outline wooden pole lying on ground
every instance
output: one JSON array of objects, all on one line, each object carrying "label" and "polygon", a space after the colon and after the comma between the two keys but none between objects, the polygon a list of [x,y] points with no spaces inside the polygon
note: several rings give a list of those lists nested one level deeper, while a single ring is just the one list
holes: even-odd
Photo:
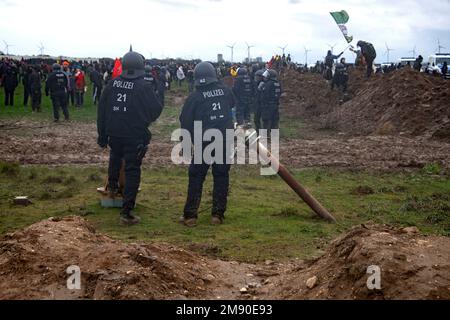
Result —
[{"label": "wooden pole lying on ground", "polygon": [[[332,222],[336,222],[336,219],[298,182],[293,176],[268,150],[259,140],[259,138],[255,138],[258,144],[258,148],[260,156],[262,156],[264,161],[273,165],[271,166],[279,169],[277,173],[291,188],[317,215],[326,220]],[[250,138],[251,135],[257,135],[257,132],[254,130],[250,130],[250,132],[247,136],[247,141],[251,141]]]}]

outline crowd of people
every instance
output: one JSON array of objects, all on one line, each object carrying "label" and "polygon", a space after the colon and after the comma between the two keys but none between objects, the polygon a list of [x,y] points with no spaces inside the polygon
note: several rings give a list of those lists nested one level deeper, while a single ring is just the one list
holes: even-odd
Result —
[{"label": "crowd of people", "polygon": [[[4,57],[0,62],[0,85],[4,90],[5,95],[4,102],[5,107],[21,105],[26,107],[31,103],[31,112],[41,112],[42,98],[43,92],[51,97],[55,109],[54,114],[54,120],[59,122],[58,109],[62,109],[66,119],[69,119],[68,105],[79,108],[85,106],[85,95],[87,91],[88,79],[92,85],[92,101],[97,104],[101,96],[103,89],[113,77],[114,61],[96,61],[92,62],[84,61],[39,61],[12,60]],[[170,90],[175,81],[180,88],[184,82],[188,83],[189,92],[194,91],[194,84],[193,71],[195,64],[191,63],[176,64],[172,62],[152,65],[148,64],[146,74],[152,82],[157,95],[164,106],[165,90]],[[23,85],[23,100],[19,102],[14,99],[16,90],[19,85]],[[59,84],[60,88],[54,83],[55,79],[54,74],[64,74],[66,81]],[[58,91],[64,91],[65,101],[55,97],[59,95]]]},{"label": "crowd of people", "polygon": [[[87,90],[87,77],[92,85],[92,99],[95,105],[99,102],[103,89],[113,77],[114,60],[86,61],[59,61],[58,65],[42,61],[33,63],[29,61],[16,61],[4,58],[0,62],[0,83],[4,90],[4,106],[13,106],[18,103],[14,98],[16,88],[21,84],[23,85],[23,97],[22,104],[26,106],[31,103],[31,112],[41,112],[42,92],[45,83],[45,93],[51,96],[54,105],[56,92],[52,94],[52,84],[48,81],[51,74],[57,72],[63,73],[68,81],[64,89],[67,100],[56,103],[55,109],[62,109],[69,120],[67,107],[71,105],[80,108],[85,104],[85,94]],[[214,66],[219,80],[231,75],[234,80],[234,94],[245,97],[237,100],[243,108],[236,108],[236,120],[249,122],[249,110],[255,113],[255,125],[258,128],[262,127],[258,119],[260,114],[257,107],[260,92],[257,81],[260,77],[260,70],[276,70],[280,75],[284,70],[292,69],[302,72],[313,72],[322,74],[325,79],[329,81],[332,89],[336,87],[341,89],[345,95],[347,91],[348,73],[348,65],[342,54],[334,55],[330,49],[323,61],[318,61],[313,67],[299,66],[292,62],[291,55],[274,55],[267,63],[237,64],[216,63]],[[152,85],[156,95],[163,106],[165,102],[165,92],[171,89],[174,83],[181,88],[186,81],[189,94],[195,90],[194,69],[198,62],[156,61],[146,60],[145,77]],[[360,40],[356,49],[350,46],[350,50],[355,53],[356,57],[353,66],[358,67],[366,67],[367,77],[375,73],[388,73],[401,68],[408,67],[431,74],[445,76],[448,72],[448,66],[446,62],[439,68],[433,64],[424,65],[423,57],[419,55],[414,63],[383,65],[379,67],[374,67],[374,61],[376,57],[376,50],[370,42]],[[54,120],[59,121],[58,113],[54,110]],[[54,81],[53,76],[49,81]]]},{"label": "crowd of people", "polygon": [[[165,102],[165,91],[174,86],[183,87],[186,81],[189,94],[180,114],[180,126],[191,132],[195,121],[201,121],[205,130],[212,128],[221,130],[232,129],[235,125],[245,128],[252,126],[252,121],[257,132],[264,128],[269,133],[279,127],[279,107],[282,88],[278,78],[279,73],[296,65],[292,63],[290,55],[275,55],[267,64],[233,64],[201,62],[149,62],[141,55],[130,50],[122,59],[123,71],[117,75],[114,61],[58,61],[50,65],[43,62],[33,64],[26,61],[15,61],[4,58],[0,63],[0,79],[5,91],[5,106],[14,106],[14,93],[19,83],[23,83],[23,105],[27,105],[30,99],[32,111],[41,111],[41,93],[45,83],[45,95],[51,97],[54,121],[58,123],[61,109],[65,120],[69,120],[69,105],[81,108],[84,104],[84,95],[87,91],[87,77],[92,85],[92,101],[97,105],[98,144],[103,148],[107,146],[111,147],[110,156],[108,191],[112,198],[118,193],[118,179],[121,162],[125,160],[126,187],[122,192],[124,199],[121,217],[122,223],[131,224],[139,222],[139,218],[132,213],[140,181],[140,167],[151,139],[151,134],[147,127],[161,115]],[[212,220],[213,224],[223,223],[227,200],[229,179],[229,163],[191,163],[189,170],[189,180],[187,200],[181,222],[189,227],[196,224],[204,179],[211,165],[214,178]],[[330,82],[331,89],[338,88],[346,95],[348,79],[348,66],[342,52],[336,56],[330,50],[323,61],[306,70],[321,73],[326,80]],[[357,45],[359,49],[351,49],[356,55],[355,66],[365,67],[367,78],[374,73],[373,63],[377,55],[373,45],[360,40]],[[412,68],[420,70],[423,59],[419,56]],[[380,71],[386,73],[400,67],[393,65]],[[446,63],[442,71],[448,72]]]},{"label": "crowd of people", "polygon": [[376,57],[376,51],[374,47],[371,43],[364,41],[358,41],[356,49],[351,46],[349,48],[356,56],[354,63],[348,64],[345,58],[340,58],[344,52],[334,55],[330,49],[323,61],[317,61],[314,67],[310,68],[303,68],[298,71],[303,72],[309,72],[322,74],[324,79],[330,82],[331,89],[338,88],[343,92],[343,101],[348,97],[347,92],[349,76],[348,70],[350,66],[357,68],[366,68],[366,74],[369,79],[373,73],[380,74],[388,74],[398,69],[408,68],[431,75],[440,76],[444,78],[448,78],[448,65],[445,60],[441,66],[437,66],[433,63],[424,64],[422,55],[419,55],[414,62],[384,64],[379,66],[374,66],[374,61]]},{"label": "crowd of people", "polygon": [[[61,61],[50,63],[42,61],[34,64],[28,61],[21,60],[1,59],[0,64],[0,84],[4,87],[5,95],[5,106],[12,106],[20,104],[14,98],[15,91],[19,84],[23,84],[23,100],[20,105],[27,106],[31,101],[31,112],[41,112],[42,98],[42,92],[51,98],[53,106],[53,114],[55,123],[59,121],[59,111],[62,110],[65,121],[70,119],[68,107],[73,106],[79,108],[84,106],[88,83],[88,77],[92,86],[92,100],[94,104],[98,104],[104,88],[113,77],[114,61]],[[263,80],[262,72],[270,69],[280,71],[287,68],[292,64],[290,54],[286,55],[274,55],[267,64],[231,64],[219,63],[213,64],[219,81],[230,75],[234,80],[233,90],[239,105],[235,109],[236,122],[250,124],[250,111],[256,115],[254,120],[256,128],[263,128],[262,120],[269,124],[266,113],[260,120],[261,113],[258,108],[263,87],[259,85]],[[181,87],[187,82],[188,93],[195,91],[194,69],[197,63],[193,62],[178,63],[174,62],[153,64],[146,60],[144,79],[151,83],[153,90],[163,107],[165,103],[165,92],[176,86]],[[270,123],[269,129],[277,126],[277,116],[274,110]],[[276,80],[278,75],[272,72],[271,79]],[[268,74],[265,80],[269,80]]]}]

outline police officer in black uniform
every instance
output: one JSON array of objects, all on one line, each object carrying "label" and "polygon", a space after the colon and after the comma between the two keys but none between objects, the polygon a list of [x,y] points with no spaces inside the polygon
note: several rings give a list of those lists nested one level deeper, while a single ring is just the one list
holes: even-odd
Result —
[{"label": "police officer in black uniform", "polygon": [[95,68],[91,71],[90,75],[90,79],[93,85],[93,100],[95,106],[97,103],[100,99],[103,87],[103,78],[99,71],[99,67],[95,65]]},{"label": "police officer in black uniform", "polygon": [[247,68],[241,67],[237,71],[237,76],[233,86],[233,92],[235,96],[237,105],[236,106],[236,117],[238,125],[242,125],[250,123],[250,109],[252,102],[254,89],[252,80],[248,74]]},{"label": "police officer in black uniform", "polygon": [[37,65],[32,68],[32,72],[30,76],[30,86],[31,102],[32,110],[33,112],[38,111],[36,112],[41,112],[41,82],[40,69]]},{"label": "police officer in black uniform", "polygon": [[124,159],[125,163],[125,185],[123,195],[123,205],[120,215],[121,222],[128,225],[138,223],[141,219],[132,213],[135,203],[140,181],[142,160],[146,153],[151,136],[148,126],[158,118],[162,111],[162,107],[149,83],[143,79],[144,73],[144,57],[138,53],[130,51],[122,58],[123,72],[120,76],[110,81],[104,91],[99,102],[97,123],[98,131],[98,144],[104,149],[108,144],[111,148],[108,175],[108,189],[111,196],[117,194],[120,168]]},{"label": "police officer in black uniform", "polygon": [[28,105],[28,101],[30,97],[31,93],[30,88],[30,78],[32,71],[32,67],[30,66],[24,66],[25,69],[24,70],[22,77],[22,83],[24,87],[24,96],[23,105],[26,106]]},{"label": "police officer in black uniform", "polygon": [[[205,130],[212,129],[217,129],[222,132],[224,141],[223,160],[211,163],[207,163],[203,157],[201,163],[194,163],[194,157],[189,168],[189,180],[188,193],[183,215],[180,220],[181,223],[191,227],[196,225],[198,210],[201,200],[203,184],[207,173],[211,165],[214,182],[213,192],[212,223],[215,225],[223,223],[224,215],[226,209],[229,184],[229,176],[230,164],[227,164],[227,159],[229,155],[226,151],[228,145],[234,142],[226,140],[226,130],[234,128],[231,110],[235,103],[234,97],[232,91],[224,85],[219,83],[216,71],[212,64],[208,62],[201,62],[194,68],[194,75],[196,90],[189,95],[183,107],[180,117],[181,128],[188,130],[190,132],[192,141],[194,141],[194,121],[199,121],[202,125],[202,137]],[[210,144],[204,142],[202,146],[202,152]]]},{"label": "police officer in black uniform", "polygon": [[334,89],[335,84],[338,88],[341,88],[343,93],[345,94],[347,93],[347,89],[348,77],[349,79],[345,58],[341,58],[340,62],[336,65],[335,73],[331,84],[331,89]]},{"label": "police officer in black uniform", "polygon": [[144,80],[150,83],[154,92],[156,93],[157,91],[157,82],[155,78],[152,73],[152,68],[150,65],[146,65],[145,67],[145,71]]},{"label": "police officer in black uniform", "polygon": [[169,83],[167,82],[166,73],[166,69],[164,66],[163,68],[157,67],[156,70],[158,87],[157,88],[158,96],[160,101],[163,107],[165,104],[165,92],[167,88],[166,83]]},{"label": "police officer in black uniform", "polygon": [[16,67],[14,65],[6,67],[6,71],[3,80],[3,85],[5,93],[5,106],[14,106],[14,93],[19,83],[18,78]]},{"label": "police officer in black uniform", "polygon": [[70,120],[69,119],[69,112],[67,106],[68,79],[61,69],[61,65],[54,63],[53,66],[53,72],[48,75],[46,82],[46,86],[45,91],[47,97],[50,94],[52,100],[53,108],[54,121],[57,122],[59,121],[59,108],[61,108],[63,112],[66,121]]},{"label": "police officer in black uniform", "polygon": [[263,123],[263,129],[267,129],[268,136],[270,136],[270,129],[278,129],[279,119],[279,100],[282,92],[280,83],[279,83],[277,78],[278,76],[276,70],[270,69],[265,71],[263,75],[264,81],[258,89],[261,91],[261,116]]},{"label": "police officer in black uniform", "polygon": [[[254,90],[255,94],[255,111],[254,118],[255,128],[258,132],[262,125],[261,122],[261,91],[259,90]],[[254,79],[254,88],[258,88],[263,81],[263,75],[264,71],[265,70],[261,69],[255,72]]]}]

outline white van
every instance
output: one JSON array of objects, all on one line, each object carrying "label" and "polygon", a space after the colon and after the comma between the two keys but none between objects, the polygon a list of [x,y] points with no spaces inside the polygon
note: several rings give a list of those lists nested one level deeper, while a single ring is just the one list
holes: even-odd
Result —
[{"label": "white van", "polygon": [[410,57],[403,57],[399,59],[399,63],[403,66],[409,65],[407,64],[409,63],[412,69],[412,66],[413,68],[416,58]]},{"label": "white van", "polygon": [[[433,64],[440,69],[441,69],[445,61],[450,67],[450,53],[437,53],[433,55],[431,55],[430,54],[428,63],[429,61],[430,66],[433,66]],[[450,74],[448,71],[446,77],[448,79],[450,79]]]}]

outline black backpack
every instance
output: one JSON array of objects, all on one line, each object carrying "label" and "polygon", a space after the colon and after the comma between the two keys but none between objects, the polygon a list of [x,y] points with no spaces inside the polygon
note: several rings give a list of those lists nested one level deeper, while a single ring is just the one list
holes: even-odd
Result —
[{"label": "black backpack", "polygon": [[376,51],[374,47],[371,43],[366,43],[365,54],[367,58],[375,59],[376,57]]},{"label": "black backpack", "polygon": [[331,68],[333,65],[333,58],[330,56],[326,56],[325,62],[325,66],[327,66]]}]

